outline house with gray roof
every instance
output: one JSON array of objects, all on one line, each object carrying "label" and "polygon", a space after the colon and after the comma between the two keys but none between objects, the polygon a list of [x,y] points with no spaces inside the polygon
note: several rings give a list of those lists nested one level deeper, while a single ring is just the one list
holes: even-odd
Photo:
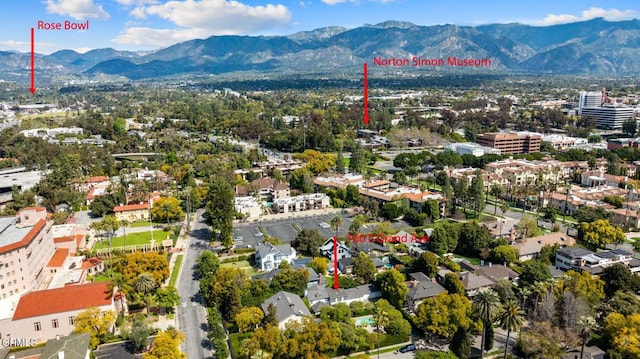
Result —
[{"label": "house with gray roof", "polygon": [[594,254],[594,252],[585,248],[577,246],[571,246],[569,247],[561,248],[557,251],[555,264],[557,268],[561,269],[566,271],[579,264],[580,258],[587,255]]},{"label": "house with gray roof", "polygon": [[576,245],[576,239],[561,232],[553,232],[551,233],[516,241],[512,246],[516,250],[519,260],[523,261],[533,259],[537,257],[545,245],[550,246],[558,245],[561,248]]},{"label": "house with gray roof", "polygon": [[305,296],[311,305],[311,309],[317,314],[321,308],[327,305],[333,305],[339,303],[343,303],[348,304],[354,301],[373,301],[381,297],[380,289],[371,283],[370,285],[361,285],[354,288],[345,289],[343,288],[335,289],[321,285],[313,286],[307,289]]},{"label": "house with gray roof", "polygon": [[465,288],[467,296],[471,298],[477,294],[479,290],[490,287],[495,283],[492,280],[478,273],[463,272],[459,274],[459,278],[462,282]]},{"label": "house with gray roof", "polygon": [[[304,266],[293,266],[292,264],[291,268],[296,269],[305,269],[308,274],[307,288],[308,288],[314,285],[322,284],[326,284],[326,279],[322,276],[317,273],[313,268]],[[255,275],[250,279],[257,280],[265,280],[269,282],[277,275],[283,271],[278,268],[271,271]]]},{"label": "house with gray roof", "polygon": [[430,278],[421,272],[408,274],[411,280],[406,283],[409,290],[405,304],[411,310],[415,310],[418,306],[421,303],[426,299],[436,296],[445,291],[444,287],[435,281],[435,279]]},{"label": "house with gray roof", "polygon": [[287,323],[294,321],[301,321],[304,317],[312,315],[309,310],[299,296],[295,294],[283,291],[280,291],[269,298],[261,305],[263,312],[267,314],[270,303],[274,305],[276,309],[276,313],[280,329],[284,329]]},{"label": "house with gray roof", "polygon": [[297,254],[296,250],[289,244],[277,245],[273,245],[269,243],[259,244],[255,246],[255,262],[257,267],[261,270],[269,270],[278,268],[281,262],[284,261],[291,263],[296,258]]}]

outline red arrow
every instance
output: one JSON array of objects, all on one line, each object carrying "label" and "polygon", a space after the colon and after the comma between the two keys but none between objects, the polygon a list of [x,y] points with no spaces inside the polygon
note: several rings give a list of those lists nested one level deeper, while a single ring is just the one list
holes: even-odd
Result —
[{"label": "red arrow", "polygon": [[31,28],[31,82],[30,91],[33,95],[34,94],[36,90],[35,85],[35,64],[34,37],[34,28]]},{"label": "red arrow", "polygon": [[333,286],[334,290],[338,290],[339,288],[338,264],[338,251],[337,240],[337,236],[336,236],[332,239],[334,239],[334,279]]},{"label": "red arrow", "polygon": [[365,125],[369,123],[368,101],[368,80],[367,67],[367,63],[364,63],[364,116],[363,120]]}]

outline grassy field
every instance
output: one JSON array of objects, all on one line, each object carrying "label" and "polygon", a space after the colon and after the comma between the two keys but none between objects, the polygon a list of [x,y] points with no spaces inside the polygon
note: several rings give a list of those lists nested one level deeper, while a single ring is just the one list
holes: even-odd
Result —
[{"label": "grassy field", "polygon": [[170,279],[169,286],[171,287],[175,287],[175,285],[181,265],[183,259],[183,255],[179,254],[176,258],[176,259],[172,273]]},{"label": "grassy field", "polygon": [[[151,238],[151,232],[146,231],[144,232],[132,233],[126,235],[126,241],[124,237],[117,237],[113,239],[111,247],[114,248],[121,247],[125,245],[129,246],[131,245],[150,244]],[[155,244],[160,245],[163,240],[167,239],[169,232],[161,230],[153,231],[153,239],[155,240]],[[109,248],[109,240],[105,239],[98,242],[94,245],[94,249],[98,249]]]},{"label": "grassy field", "polygon": [[219,266],[224,267],[230,267],[242,269],[248,276],[252,276],[256,274],[257,274],[256,270],[250,265],[248,261],[244,260],[244,261],[233,262],[227,263],[223,263]]}]

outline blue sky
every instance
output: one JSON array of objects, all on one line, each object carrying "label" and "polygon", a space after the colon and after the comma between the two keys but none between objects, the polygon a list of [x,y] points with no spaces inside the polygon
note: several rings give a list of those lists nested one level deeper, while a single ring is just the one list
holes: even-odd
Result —
[{"label": "blue sky", "polygon": [[0,50],[30,51],[30,28],[37,26],[38,20],[49,22],[75,22],[90,21],[90,29],[85,31],[54,31],[36,30],[36,52],[49,53],[65,48],[83,52],[90,49],[111,47],[122,50],[148,50],[160,48],[191,39],[226,34],[257,35],[282,35],[329,26],[357,27],[366,23],[373,24],[388,20],[408,21],[420,25],[450,24],[471,25],[517,22],[534,25],[546,25],[579,21],[599,17],[614,21],[640,17],[640,3],[636,0],[597,1],[585,0],[460,0],[454,1],[412,0],[157,0],[0,0]]}]

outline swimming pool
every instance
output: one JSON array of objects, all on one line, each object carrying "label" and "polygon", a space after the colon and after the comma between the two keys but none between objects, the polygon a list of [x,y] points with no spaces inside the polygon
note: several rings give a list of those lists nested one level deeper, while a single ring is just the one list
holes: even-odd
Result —
[{"label": "swimming pool", "polygon": [[356,319],[356,326],[359,327],[365,326],[374,325],[375,323],[372,317],[363,317],[365,318],[360,318]]}]

